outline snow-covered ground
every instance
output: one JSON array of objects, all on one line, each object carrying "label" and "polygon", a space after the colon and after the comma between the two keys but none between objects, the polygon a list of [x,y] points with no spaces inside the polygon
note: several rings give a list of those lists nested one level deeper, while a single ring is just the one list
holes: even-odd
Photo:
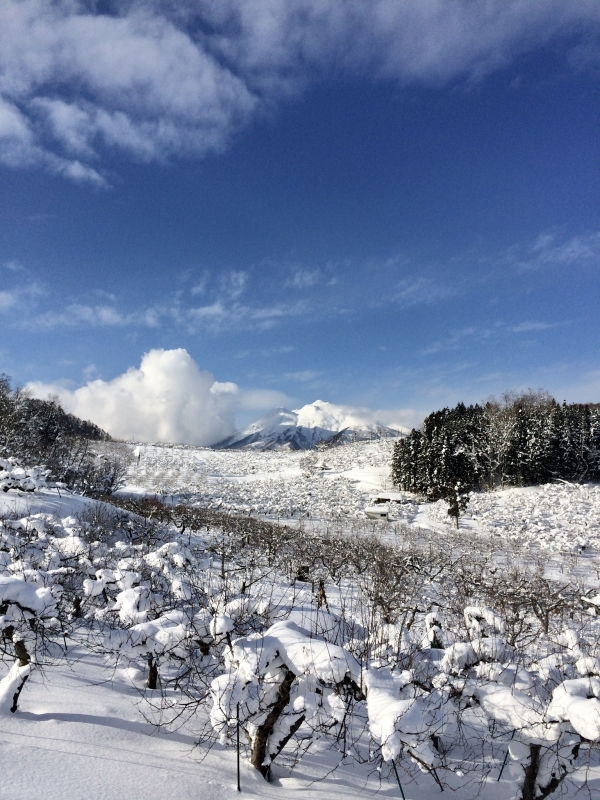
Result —
[{"label": "snow-covered ground", "polygon": [[[65,642],[67,659],[57,658],[44,669],[34,669],[14,714],[0,714],[0,798],[94,800],[195,798],[213,800],[237,796],[235,751],[217,744],[208,750],[196,746],[200,721],[192,715],[181,724],[157,729],[150,704],[155,693],[144,688],[142,673],[106,658],[101,649],[85,647],[75,631]],[[199,448],[138,445],[124,492],[155,493],[221,509],[287,519],[307,516],[317,520],[336,519],[338,526],[351,528],[362,518],[370,494],[393,489],[389,475],[393,441],[359,442],[318,453],[236,451],[220,452]],[[597,554],[600,547],[600,486],[575,486],[560,482],[551,485],[473,495],[459,527],[514,550],[521,545],[563,565],[567,578],[573,575],[577,559],[586,561],[586,581],[596,587],[600,576]],[[292,773],[283,764],[274,771],[276,782],[267,784],[254,768],[242,761],[242,792],[264,798],[299,796],[312,800],[366,796],[399,797],[399,788],[390,772],[377,773],[372,764],[349,763],[329,773],[339,756],[316,746]],[[40,515],[40,541],[44,520],[63,541],[76,541],[76,519],[90,512],[91,501],[53,488],[31,493],[12,491],[0,495],[0,518],[9,519],[7,531],[16,531],[16,519]],[[447,515],[445,502],[426,504],[407,494],[401,503],[392,504],[392,518],[415,529],[428,528],[450,537],[454,523]],[[502,744],[485,786],[448,778],[457,799],[507,800],[513,793],[518,761],[507,768],[502,781],[496,781],[506,744]],[[403,775],[406,800],[425,800],[440,792],[429,776],[415,782]],[[553,797],[573,796],[579,781],[586,778],[592,795],[600,790],[600,767],[577,773]],[[372,527],[391,537],[396,529],[393,524],[375,523]],[[422,625],[436,623],[419,618],[414,637],[423,636]],[[328,589],[332,611],[338,604],[335,589]],[[298,610],[298,623],[305,624],[304,611]],[[301,594],[294,594],[298,609],[302,609]],[[59,542],[57,550],[69,555]],[[26,580],[41,580],[23,573]],[[0,667],[0,680],[7,668]]]},{"label": "snow-covered ground", "polygon": [[[18,714],[0,717],[0,797],[5,800],[137,800],[229,800],[236,796],[236,764],[234,751],[215,745],[210,751],[196,747],[193,725],[165,734],[144,719],[145,698],[152,699],[153,693],[134,686],[123,670],[107,671],[102,659],[70,645],[71,666],[48,669],[44,675],[35,670],[23,694]],[[276,799],[288,797],[290,789],[301,789],[300,796],[316,800],[356,798],[358,791],[376,791],[379,783],[373,780],[367,789],[367,775],[336,773],[323,784],[309,785],[310,779],[319,774],[303,771],[293,779],[287,778],[277,784],[269,784],[249,765],[243,761],[241,780],[244,796]],[[383,797],[396,796],[398,786],[388,785],[381,793]],[[425,799],[427,794],[422,794],[412,796]]]},{"label": "snow-covered ground", "polygon": [[243,513],[251,513],[285,519],[302,516],[321,518],[362,517],[369,494],[392,488],[390,477],[390,465],[394,441],[381,440],[370,442],[360,442],[320,452],[276,451],[216,451],[203,448],[152,446],[139,445],[123,492],[142,492],[181,496],[207,507]]},{"label": "snow-covered ground", "polygon": [[[241,513],[251,513],[282,519],[305,517],[320,519],[364,519],[364,509],[372,494],[393,490],[390,474],[393,440],[354,443],[319,453],[237,451],[222,452],[199,448],[168,447],[157,445],[138,447],[124,492],[145,492],[185,497],[195,503],[217,509]],[[468,508],[460,520],[461,528],[554,552],[597,553],[600,549],[600,486],[592,484],[576,485],[561,481],[538,487],[516,488],[472,495]],[[448,518],[446,502],[422,503],[413,495],[405,493],[403,502],[392,504],[390,518],[401,523],[442,531],[451,529],[455,522]]]}]

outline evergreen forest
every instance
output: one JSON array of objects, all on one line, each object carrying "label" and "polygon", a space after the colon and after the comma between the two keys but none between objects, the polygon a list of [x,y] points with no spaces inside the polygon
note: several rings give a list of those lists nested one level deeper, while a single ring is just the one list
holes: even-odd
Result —
[{"label": "evergreen forest", "polygon": [[392,474],[395,484],[402,489],[421,494],[429,500],[445,499],[474,490],[478,491],[504,487],[541,484],[560,479],[572,482],[600,480],[600,404],[559,404],[545,392],[529,392],[522,394],[507,394],[500,401],[492,399],[484,404],[466,405],[460,403],[452,409],[446,408],[431,414],[425,419],[421,430],[414,429],[396,444],[392,464]]}]

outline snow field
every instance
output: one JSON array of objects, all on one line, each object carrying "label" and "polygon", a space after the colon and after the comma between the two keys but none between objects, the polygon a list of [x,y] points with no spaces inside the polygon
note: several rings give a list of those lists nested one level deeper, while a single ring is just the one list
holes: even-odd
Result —
[{"label": "snow field", "polygon": [[[320,520],[364,519],[364,510],[370,495],[392,489],[390,470],[393,441],[382,440],[371,442],[359,442],[319,452],[298,452],[212,451],[206,449],[139,445],[140,460],[133,463],[125,491],[141,491],[169,496],[182,496],[202,506],[242,514],[256,514],[283,520],[304,517]],[[600,548],[600,486],[592,484],[575,485],[563,482],[536,487],[513,488],[487,493],[473,493],[466,511],[460,521],[461,528],[554,553],[580,553],[597,554]],[[390,515],[392,521],[442,531],[450,530],[455,523],[448,517],[446,502],[423,503],[414,495],[405,492],[405,502],[391,504]]]},{"label": "snow field", "polygon": [[369,494],[391,487],[389,479],[393,441],[360,442],[319,452],[289,451],[260,452],[252,451],[215,451],[207,449],[140,445],[136,448],[140,457],[132,466],[124,492],[137,490],[165,495],[183,496],[206,507],[242,513],[251,513],[285,519],[302,517],[327,518],[362,518]]},{"label": "snow field", "polygon": [[[476,796],[506,800],[516,794],[534,746],[542,748],[538,781],[541,790],[558,769],[567,797],[587,781],[592,793],[600,787],[597,752],[584,741],[600,739],[600,623],[590,591],[596,581],[583,585],[564,556],[561,595],[545,632],[541,606],[555,602],[541,572],[516,574],[510,561],[517,545],[527,543],[550,554],[593,551],[599,487],[556,485],[473,496],[459,532],[454,532],[444,504],[420,504],[410,495],[393,512],[408,523],[387,551],[367,535],[342,538],[360,519],[359,502],[385,486],[389,442],[356,444],[323,453],[216,453],[190,448],[147,447],[133,467],[129,491],[144,480],[148,491],[167,475],[171,495],[188,494],[203,506],[203,487],[217,486],[222,508],[234,510],[242,486],[254,502],[292,490],[302,479],[327,520],[342,485],[355,502],[356,515],[338,513],[330,541],[299,526],[290,534],[298,539],[272,552],[267,541],[249,549],[240,538],[216,529],[180,534],[175,528],[153,529],[114,508],[50,490],[26,494],[12,490],[0,497],[0,625],[14,628],[13,642],[25,641],[33,662],[17,669],[7,646],[0,678],[0,695],[9,703],[25,669],[31,672],[15,714],[0,712],[0,739],[10,765],[0,775],[0,796],[16,787],[23,798],[196,797],[227,798],[235,785],[234,722],[237,702],[245,732],[254,742],[289,670],[292,675],[286,709],[266,739],[265,759],[274,754],[271,785],[244,763],[244,791],[268,798],[299,790],[310,798],[355,796],[378,789],[385,796],[398,796],[389,759],[397,758],[407,800],[430,798],[439,779],[461,800]],[[158,690],[143,686],[152,664],[159,666]],[[293,581],[302,564],[309,564],[309,582]],[[583,543],[570,541],[581,526],[592,532]],[[82,618],[73,616],[73,598],[81,597]],[[502,781],[496,781],[508,748],[509,757]],[[374,524],[371,529],[392,532],[394,526]],[[251,754],[244,735],[244,759]],[[281,754],[277,747],[292,733]]]},{"label": "snow field", "polygon": [[[472,493],[462,523],[474,530],[493,536],[500,536],[506,541],[527,543],[552,552],[571,552],[578,553],[587,550],[598,552],[600,545],[600,486],[592,484],[576,485],[560,482],[536,487],[514,488],[482,494]],[[439,500],[426,509],[427,518],[438,524],[453,525],[447,514],[447,504]]]}]

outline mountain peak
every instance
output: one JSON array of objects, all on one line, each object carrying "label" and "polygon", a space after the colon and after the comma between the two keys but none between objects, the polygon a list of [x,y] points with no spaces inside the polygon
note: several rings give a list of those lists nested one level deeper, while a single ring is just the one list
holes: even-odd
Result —
[{"label": "mountain peak", "polygon": [[214,446],[217,449],[253,449],[264,450],[285,448],[295,450],[309,449],[320,442],[329,442],[333,444],[342,444],[354,440],[395,437],[399,432],[373,420],[373,413],[365,409],[333,404],[322,400],[318,400],[292,411],[282,407],[273,409],[246,427]]}]

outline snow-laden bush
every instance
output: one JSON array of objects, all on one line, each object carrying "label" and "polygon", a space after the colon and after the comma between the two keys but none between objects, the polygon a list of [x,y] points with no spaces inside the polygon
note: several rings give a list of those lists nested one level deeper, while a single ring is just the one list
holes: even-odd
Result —
[{"label": "snow-laden bush", "polygon": [[5,699],[11,702],[31,665],[47,666],[60,656],[69,659],[78,647],[101,655],[108,677],[122,667],[149,704],[142,704],[146,717],[162,724],[188,721],[204,745],[235,740],[238,704],[243,745],[252,764],[267,777],[282,763],[289,768],[306,753],[318,760],[326,750],[329,768],[352,761],[387,770],[394,764],[403,780],[426,780],[456,789],[499,776],[506,755],[503,778],[523,800],[546,797],[559,787],[571,787],[569,776],[600,738],[599,618],[587,612],[597,593],[579,585],[572,575],[551,576],[519,554],[494,548],[494,540],[475,540],[463,532],[440,539],[405,528],[393,542],[363,534],[351,536],[234,517],[150,502],[137,504],[150,520],[98,503],[84,515],[59,518],[43,515],[3,520],[0,547],[0,603]]},{"label": "snow-laden bush", "polygon": [[360,697],[361,668],[356,659],[346,650],[310,633],[289,620],[273,624],[264,634],[236,640],[225,658],[230,670],[211,682],[212,699],[211,722],[223,743],[227,741],[227,728],[236,718],[237,710],[241,710],[242,723],[251,744],[251,763],[267,778],[272,762],[302,725],[318,730],[341,724],[347,712],[348,699]]},{"label": "snow-laden bush", "polygon": [[[36,539],[44,528],[43,520],[38,520],[29,526],[27,521],[4,521],[4,530],[0,535],[0,630],[3,656],[13,663],[7,675],[0,680],[0,713],[15,712],[21,691],[33,667],[41,663],[46,656],[53,656],[53,638],[60,629],[58,605],[63,587],[55,583],[51,573],[36,568],[43,557],[43,547],[36,547]],[[20,536],[21,532],[27,533],[29,528],[32,538]]]},{"label": "snow-laden bush", "polygon": [[7,459],[0,459],[0,489],[7,492],[12,489],[28,492],[32,492],[38,489],[47,488],[56,485],[47,481],[50,470],[42,466],[23,467],[17,459],[12,457]]}]

